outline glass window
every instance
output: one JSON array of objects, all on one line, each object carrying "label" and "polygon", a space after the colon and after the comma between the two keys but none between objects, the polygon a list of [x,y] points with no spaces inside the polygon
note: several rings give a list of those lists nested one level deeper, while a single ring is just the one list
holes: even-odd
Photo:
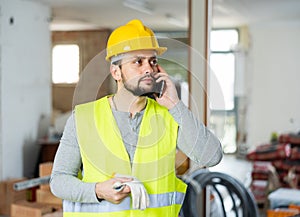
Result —
[{"label": "glass window", "polygon": [[235,29],[225,29],[223,30],[215,30],[211,31],[211,36],[210,45],[211,49],[210,62],[210,82],[209,86],[210,100],[209,105],[212,110],[234,110],[234,90],[235,68],[235,56],[233,51],[234,47],[238,45],[238,31]]},{"label": "glass window", "polygon": [[234,88],[235,66],[235,58],[234,54],[230,53],[212,53],[210,59],[210,82],[211,80],[210,87],[210,108],[213,110],[234,110]]},{"label": "glass window", "polygon": [[211,51],[225,52],[232,51],[234,48],[238,43],[238,31],[234,29],[226,29],[224,30],[215,30],[211,31],[210,45]]},{"label": "glass window", "polygon": [[59,83],[77,83],[79,79],[79,67],[80,62],[79,53],[79,46],[75,44],[65,44],[61,45],[56,45],[53,47],[52,54],[52,82],[56,84]]}]

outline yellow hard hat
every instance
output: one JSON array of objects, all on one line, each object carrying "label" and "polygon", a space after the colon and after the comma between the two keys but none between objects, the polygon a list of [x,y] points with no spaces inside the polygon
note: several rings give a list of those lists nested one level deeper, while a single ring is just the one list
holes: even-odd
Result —
[{"label": "yellow hard hat", "polygon": [[117,28],[111,33],[107,43],[107,47],[106,52],[107,50],[106,61],[110,61],[112,57],[116,56],[120,54],[132,51],[141,50],[155,50],[158,56],[162,54],[168,49],[165,47],[160,47],[156,38],[152,30],[144,25],[140,20],[132,20],[125,25]]}]

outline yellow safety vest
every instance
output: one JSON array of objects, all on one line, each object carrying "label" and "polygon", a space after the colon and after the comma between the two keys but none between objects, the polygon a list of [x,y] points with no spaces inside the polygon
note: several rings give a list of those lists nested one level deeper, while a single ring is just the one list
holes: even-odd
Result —
[{"label": "yellow safety vest", "polygon": [[129,175],[137,177],[144,185],[150,197],[150,207],[144,210],[132,210],[130,197],[125,198],[120,204],[113,204],[105,200],[99,203],[84,203],[64,201],[64,217],[130,217],[140,216],[155,217],[177,217],[184,199],[186,188],[186,184],[176,177],[175,170],[175,163],[176,145],[178,126],[166,108],[160,105],[152,99],[148,99],[141,125],[136,150],[132,164],[122,140],[120,132],[113,115],[107,97],[104,97],[96,101],[76,106],[75,111],[75,116],[78,140],[83,163],[83,182],[102,182],[111,178],[113,174]]}]

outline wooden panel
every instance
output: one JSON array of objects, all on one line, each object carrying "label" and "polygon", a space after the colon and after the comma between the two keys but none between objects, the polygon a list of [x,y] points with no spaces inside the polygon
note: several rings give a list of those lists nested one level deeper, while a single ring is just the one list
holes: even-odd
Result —
[{"label": "wooden panel", "polygon": [[[73,97],[76,84],[52,84],[52,97],[53,109],[58,110],[64,112],[72,110],[74,104],[86,102],[100,97],[109,94],[114,87],[111,86],[112,82],[110,76],[103,82],[99,83],[99,79],[96,77],[106,76],[109,72],[109,68],[106,64],[104,68],[101,64],[101,70],[100,74],[96,74],[89,77],[87,81],[83,84],[87,87],[79,93],[77,92],[78,97],[74,103]],[[104,30],[86,31],[58,31],[52,32],[52,42],[53,46],[57,44],[77,44],[80,48],[80,74],[92,59],[101,52],[105,52],[106,44],[111,30],[103,29]]]},{"label": "wooden panel", "polygon": [[57,110],[64,112],[70,111],[72,108],[72,106],[73,96],[76,85],[54,84],[52,86],[52,104],[54,109]]}]

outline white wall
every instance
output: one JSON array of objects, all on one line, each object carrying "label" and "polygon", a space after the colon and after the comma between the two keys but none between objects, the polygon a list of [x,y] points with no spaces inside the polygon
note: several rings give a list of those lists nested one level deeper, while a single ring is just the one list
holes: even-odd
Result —
[{"label": "white wall", "polygon": [[1,48],[0,59],[0,160],[0,180],[12,177],[20,177],[24,175],[32,175],[34,168],[39,147],[35,143],[37,138],[39,119],[42,114],[49,115],[51,111],[50,63],[51,59],[50,45],[51,46],[49,26],[50,8],[35,2],[20,0],[1,0],[0,4],[1,10],[0,44]]},{"label": "white wall", "polygon": [[[250,26],[250,52],[249,54],[246,85],[249,92],[248,103],[248,138],[247,143],[251,146],[255,146],[269,141],[270,135],[273,131],[281,133],[300,130],[300,41],[300,20],[296,21],[282,22],[263,24]],[[289,123],[291,118],[298,123],[294,124]]]}]

